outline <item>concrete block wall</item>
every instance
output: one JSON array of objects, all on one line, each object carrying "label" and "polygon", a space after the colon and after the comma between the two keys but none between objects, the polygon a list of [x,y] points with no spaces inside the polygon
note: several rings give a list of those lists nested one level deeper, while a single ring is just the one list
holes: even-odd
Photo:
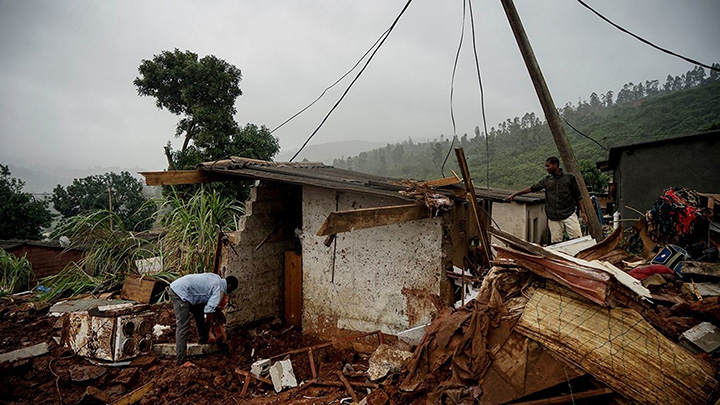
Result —
[{"label": "concrete block wall", "polygon": [[[273,183],[262,183],[251,189],[251,194],[246,203],[246,211],[240,222],[240,230],[229,235],[233,244],[234,250],[228,246],[223,249],[223,264],[226,269],[223,276],[233,275],[238,278],[239,284],[238,291],[230,295],[228,315],[228,325],[242,324],[265,318],[282,316],[284,292],[284,252],[298,248],[299,242],[294,234],[294,230],[301,222],[301,188],[295,186]],[[272,233],[271,237],[256,250],[257,246]]]},{"label": "concrete block wall", "polygon": [[302,238],[303,284],[303,329],[305,333],[332,334],[339,329],[362,331],[380,330],[392,334],[429,322],[437,310],[435,305],[441,292],[441,282],[445,276],[442,267],[442,224],[439,218],[425,219],[338,234],[334,243],[329,248],[323,244],[324,238],[315,235],[330,212],[334,211],[404,204],[404,200],[341,192],[306,186],[303,189],[303,234]]}]

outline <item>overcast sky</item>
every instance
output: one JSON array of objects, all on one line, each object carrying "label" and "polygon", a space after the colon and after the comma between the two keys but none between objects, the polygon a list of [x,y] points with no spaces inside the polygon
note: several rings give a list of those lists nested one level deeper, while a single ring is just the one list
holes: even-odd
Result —
[{"label": "overcast sky", "polygon": [[[405,0],[205,1],[0,0],[0,163],[29,166],[34,162],[70,167],[115,166],[160,170],[166,167],[162,146],[170,139],[177,148],[182,141],[173,137],[177,116],[155,107],[153,98],[139,97],[132,83],[141,60],[174,48],[193,51],[200,56],[214,55],[240,68],[243,75],[236,119],[242,125],[251,122],[273,128],[317,97],[322,90],[346,72],[389,26],[405,4]],[[342,140],[402,141],[410,137],[417,140],[453,135],[449,101],[452,66],[461,31],[463,0],[414,0],[371,64],[330,119],[312,141],[314,145]],[[516,0],[516,5],[557,106],[587,98],[591,92],[617,91],[624,83],[665,78],[667,74],[680,75],[695,66],[659,52],[616,30],[573,0]],[[657,44],[706,63],[720,62],[720,0],[586,0],[589,4],[619,24]],[[480,65],[484,82],[488,128],[508,118],[541,110],[499,0],[473,0]],[[455,113],[458,135],[472,134],[475,126],[483,126],[468,23],[455,83]],[[311,109],[275,133],[284,151],[299,147],[329,111],[349,82],[351,75]]]}]

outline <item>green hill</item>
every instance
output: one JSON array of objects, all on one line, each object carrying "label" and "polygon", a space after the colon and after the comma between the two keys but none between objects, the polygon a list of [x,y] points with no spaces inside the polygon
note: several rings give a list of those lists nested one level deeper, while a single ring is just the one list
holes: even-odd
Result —
[{"label": "green hill", "polygon": [[[578,105],[566,104],[560,111],[561,115],[569,124],[593,140],[588,139],[566,125],[565,129],[578,160],[600,161],[608,158],[605,148],[690,134],[720,128],[720,73],[713,71],[707,77],[703,68],[698,67],[680,76],[668,76],[662,88],[658,80],[649,80],[639,84],[627,83],[617,94],[616,100],[612,91],[599,95],[592,93],[587,101],[581,101]],[[454,145],[463,147],[475,182],[484,186],[489,180],[489,187],[511,189],[526,187],[544,175],[542,164],[547,156],[558,154],[547,124],[533,113],[528,113],[521,117],[508,119],[489,130],[487,137],[477,129],[471,138],[466,134],[456,139]],[[333,166],[379,175],[423,180],[441,177],[441,168],[451,146],[451,140],[442,137],[429,142],[415,143],[411,139],[399,144],[392,144],[344,159],[335,159]],[[445,176],[450,175],[449,169],[458,172],[454,152],[451,151],[444,169]]]}]

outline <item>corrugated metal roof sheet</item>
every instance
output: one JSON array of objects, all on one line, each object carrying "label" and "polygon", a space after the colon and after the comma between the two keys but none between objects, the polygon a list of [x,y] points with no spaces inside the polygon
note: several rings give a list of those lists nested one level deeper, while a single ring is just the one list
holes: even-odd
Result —
[{"label": "corrugated metal roof sheet", "polygon": [[[407,189],[408,180],[403,180],[340,169],[318,162],[272,162],[236,157],[222,160],[202,163],[197,166],[198,169],[221,174],[226,174],[248,179],[256,179],[300,185],[308,185],[332,189],[359,192],[396,198],[404,200],[415,200],[397,193]],[[500,201],[509,196],[510,192],[499,190],[476,189],[476,193],[479,197],[496,201]],[[521,202],[534,202],[543,201],[544,197],[540,194],[518,196],[517,200]],[[453,188],[465,188],[457,185],[439,188],[438,192],[450,195],[454,194]],[[421,180],[414,183],[422,184]]]}]

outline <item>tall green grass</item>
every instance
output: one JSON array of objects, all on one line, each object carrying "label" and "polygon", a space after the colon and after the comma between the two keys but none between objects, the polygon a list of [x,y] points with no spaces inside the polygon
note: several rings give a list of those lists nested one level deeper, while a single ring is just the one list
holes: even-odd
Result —
[{"label": "tall green grass", "polygon": [[239,219],[244,212],[244,205],[236,201],[223,197],[216,192],[201,187],[189,199],[185,200],[173,189],[163,200],[156,214],[163,228],[163,235],[160,242],[164,257],[164,270],[180,274],[203,272],[211,270],[215,253],[219,230],[228,231],[237,231]]},{"label": "tall green grass", "polygon": [[12,254],[7,252],[3,249],[0,249],[0,296],[12,294],[21,290],[25,290],[30,288],[32,283],[35,279],[31,264],[27,259],[25,255],[19,258]]}]

